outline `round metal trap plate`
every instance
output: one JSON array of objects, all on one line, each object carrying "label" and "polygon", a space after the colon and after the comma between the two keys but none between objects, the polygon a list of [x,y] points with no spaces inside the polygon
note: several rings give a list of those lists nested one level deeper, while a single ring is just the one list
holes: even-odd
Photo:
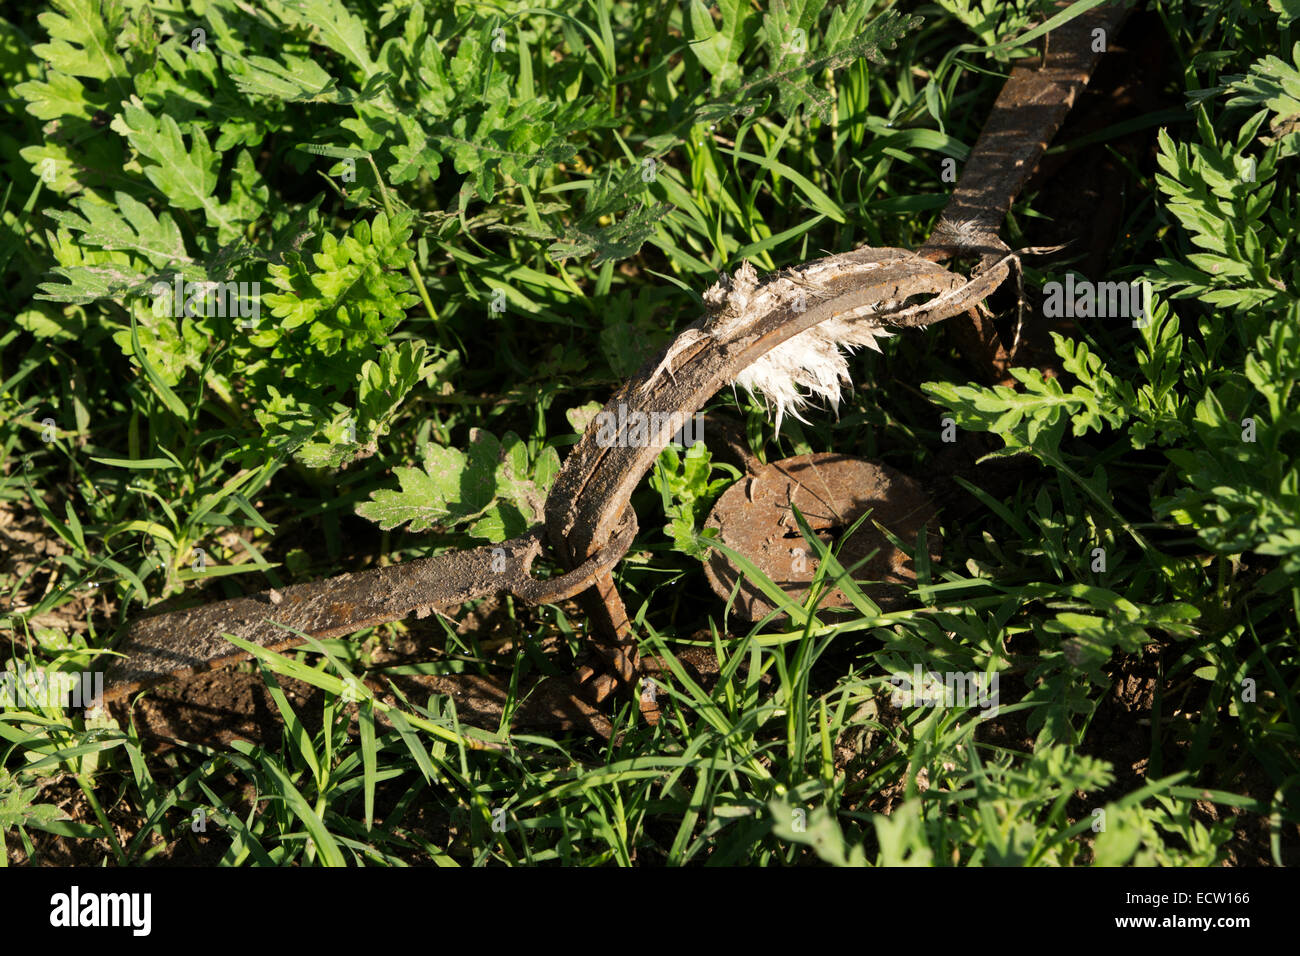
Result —
[{"label": "round metal trap plate", "polygon": [[[705,524],[717,530],[720,541],[749,559],[798,603],[804,602],[818,566],[817,553],[802,536],[790,505],[796,506],[820,541],[833,547],[859,517],[870,510],[870,517],[843,543],[837,558],[849,570],[874,551],[875,555],[852,574],[862,591],[883,608],[899,606],[915,579],[914,563],[874,526],[879,522],[911,550],[923,525],[926,529],[927,550],[935,561],[942,554],[937,510],[917,481],[885,465],[836,453],[815,453],[776,461],[741,479],[719,498]],[[720,551],[714,548],[704,567],[713,590],[726,600],[740,580],[735,611],[748,620],[759,620],[774,609],[773,603]],[[839,587],[822,597],[819,607],[853,606]]]}]

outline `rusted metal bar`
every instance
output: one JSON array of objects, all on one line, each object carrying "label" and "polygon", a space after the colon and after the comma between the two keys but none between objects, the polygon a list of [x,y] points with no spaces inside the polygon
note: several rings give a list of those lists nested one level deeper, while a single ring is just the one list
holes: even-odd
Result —
[{"label": "rusted metal bar", "polygon": [[[1091,75],[1106,45],[1112,41],[1134,5],[1129,1],[1100,6],[1047,33],[1051,45],[1041,64],[1014,67],[999,95],[935,229],[918,253],[924,258],[940,261],[962,255],[978,254],[985,264],[1002,256],[1009,249],[998,236],[1002,222]],[[1070,4],[1063,2],[1056,4],[1058,12]]]}]

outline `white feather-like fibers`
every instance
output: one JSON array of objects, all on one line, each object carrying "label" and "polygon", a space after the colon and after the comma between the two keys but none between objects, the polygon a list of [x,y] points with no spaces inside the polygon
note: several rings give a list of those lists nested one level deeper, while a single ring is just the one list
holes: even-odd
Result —
[{"label": "white feather-like fibers", "polygon": [[[761,396],[765,405],[775,410],[774,422],[778,433],[785,413],[806,422],[800,413],[812,399],[820,398],[837,410],[842,388],[851,384],[846,353],[863,346],[880,351],[877,339],[890,335],[864,318],[894,304],[882,303],[832,317],[787,340],[744,369],[734,381],[754,396]],[[725,275],[703,295],[714,314],[708,329],[715,338],[726,339],[746,321],[751,306],[765,307],[761,300],[769,296],[775,301],[804,291],[817,295],[816,291],[788,277],[780,277],[759,289],[757,275],[750,262],[743,263],[733,278]]]},{"label": "white feather-like fibers", "polygon": [[837,411],[842,388],[852,384],[845,352],[864,346],[880,352],[876,339],[890,334],[863,321],[853,322],[836,316],[802,332],[776,347],[741,372],[734,381],[753,395],[759,395],[775,409],[775,427],[778,432],[786,412],[800,421],[806,421],[800,413],[812,399],[821,398]]}]

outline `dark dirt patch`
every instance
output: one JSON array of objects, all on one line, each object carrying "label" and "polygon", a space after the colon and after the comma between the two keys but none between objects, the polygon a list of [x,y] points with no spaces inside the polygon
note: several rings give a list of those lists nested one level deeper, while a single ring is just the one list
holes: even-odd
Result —
[{"label": "dark dirt patch", "polygon": [[[3,613],[24,614],[31,610],[58,588],[67,588],[71,583],[55,563],[57,558],[68,553],[66,546],[52,533],[39,513],[27,502],[0,502],[0,586],[6,591],[18,584],[7,605],[0,609]],[[109,588],[86,588],[54,609],[27,618],[27,624],[34,631],[46,627],[66,633],[85,634],[93,622],[102,625],[111,620],[118,606]],[[14,647],[0,647],[0,661],[14,654]]]}]

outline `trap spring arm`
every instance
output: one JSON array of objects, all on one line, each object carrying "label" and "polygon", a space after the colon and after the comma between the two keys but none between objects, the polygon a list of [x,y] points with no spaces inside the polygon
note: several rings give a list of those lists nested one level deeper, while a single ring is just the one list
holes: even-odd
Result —
[{"label": "trap spring arm", "polygon": [[105,699],[110,702],[164,679],[191,674],[248,656],[224,638],[227,633],[277,652],[303,642],[296,632],[322,639],[347,635],[370,626],[449,609],[486,594],[504,591],[535,604],[561,601],[589,587],[595,577],[618,563],[637,533],[635,518],[631,510],[604,550],[559,577],[539,581],[530,574],[532,563],[544,550],[542,526],[497,546],[484,546],[353,573],[144,618],[132,625],[122,652],[105,673]]},{"label": "trap spring arm", "polygon": [[1092,73],[1101,55],[1133,8],[1131,0],[1097,7],[1046,34],[1051,43],[1043,62],[1014,67],[998,97],[938,223],[918,254],[938,262],[962,255],[979,255],[982,269],[1009,250],[998,234],[1001,224]]}]

